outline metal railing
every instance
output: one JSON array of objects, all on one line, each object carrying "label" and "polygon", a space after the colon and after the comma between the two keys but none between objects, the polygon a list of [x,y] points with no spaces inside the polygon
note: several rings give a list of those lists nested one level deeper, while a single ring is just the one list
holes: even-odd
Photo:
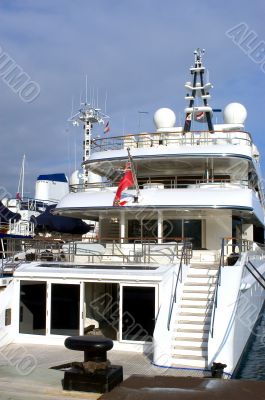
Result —
[{"label": "metal railing", "polygon": [[[245,263],[245,266],[249,272],[255,279],[265,291],[265,278],[263,276],[254,265],[251,261],[248,260],[248,263]],[[250,268],[248,264],[250,264],[251,268]],[[253,270],[250,269],[252,268]],[[253,271],[254,269],[254,273]],[[255,275],[256,274],[258,275]]]},{"label": "metal railing", "polygon": [[[171,264],[175,262],[175,258],[181,257],[183,244],[183,240],[167,243],[156,243],[152,240],[136,240],[129,244],[113,240],[112,242],[104,243],[77,242],[70,240],[66,242],[59,240],[44,239],[40,240],[34,239],[8,239],[5,239],[5,245],[0,250],[0,257],[6,268],[8,267],[9,271],[13,271],[22,262],[40,261],[53,262],[64,262],[75,263],[76,265],[81,263],[84,267],[89,264],[101,264],[118,265],[131,264],[145,264],[160,265]],[[187,252],[185,257],[191,257]]]},{"label": "metal railing", "polygon": [[35,227],[33,222],[25,220],[11,221],[11,220],[7,223],[1,223],[0,226],[0,233],[7,235],[27,236],[31,236],[30,237],[34,235],[34,229]]},{"label": "metal railing", "polygon": [[159,243],[152,239],[142,239],[144,240],[128,238],[131,243],[121,243],[118,239],[118,241],[113,240],[102,244],[102,241],[96,242],[106,248],[106,252],[101,252],[101,249],[85,249],[83,244],[81,242],[81,248],[78,248],[78,243],[74,244],[75,248],[74,250],[71,243],[68,244],[68,249],[65,254],[69,261],[75,262],[76,257],[80,257],[86,263],[96,264],[96,263],[119,264],[133,263],[136,264],[154,264],[159,265],[172,264],[175,262],[175,258],[179,258],[183,245],[183,241]]},{"label": "metal railing", "polygon": [[181,284],[182,282],[182,275],[183,275],[182,271],[182,267],[183,261],[186,265],[189,262],[192,257],[192,246],[190,242],[184,242],[182,247],[180,260],[178,272],[175,285],[174,292],[171,298],[168,315],[167,328],[169,332],[170,328],[170,327],[173,309],[174,305],[176,302],[177,290],[179,281]]},{"label": "metal railing", "polygon": [[248,132],[237,130],[239,131],[216,131],[212,132],[206,131],[196,131],[188,132],[185,134],[170,132],[163,132],[144,133],[133,135],[117,136],[105,138],[94,138],[91,143],[91,148],[93,152],[105,151],[132,148],[144,148],[164,146],[196,146],[234,144],[252,146],[252,140],[251,136]]},{"label": "metal railing", "polygon": [[[254,187],[248,180],[244,179],[239,180],[223,179],[214,178],[209,180],[205,179],[200,179],[186,178],[185,180],[169,179],[158,179],[149,177],[144,181],[139,179],[138,183],[140,189],[156,188],[171,189],[181,189],[208,188],[248,188],[253,189]],[[114,192],[117,188],[118,182],[105,181],[107,182],[99,182],[80,184],[70,185],[70,191],[75,193],[87,191],[93,189],[98,189],[103,190],[112,187]]]}]

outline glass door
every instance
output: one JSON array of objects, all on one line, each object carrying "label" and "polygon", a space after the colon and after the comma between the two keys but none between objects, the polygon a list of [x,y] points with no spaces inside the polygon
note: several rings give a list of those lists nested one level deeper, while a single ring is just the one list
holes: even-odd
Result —
[{"label": "glass door", "polygon": [[69,336],[74,335],[79,335],[80,325],[80,284],[63,284],[51,283],[50,322],[50,334],[59,335]]},{"label": "glass door", "polygon": [[201,220],[197,219],[190,219],[188,220],[184,220],[184,237],[192,239],[191,240],[193,249],[196,250],[202,249],[202,224]]},{"label": "glass door", "polygon": [[155,291],[155,287],[127,286],[122,286],[122,295],[121,316],[122,314],[121,323],[122,340],[139,341],[152,341],[152,339],[155,323],[155,312],[156,306]]},{"label": "glass door", "polygon": [[40,335],[46,335],[46,282],[22,281],[20,283],[20,298],[19,321],[19,333],[25,334]]}]

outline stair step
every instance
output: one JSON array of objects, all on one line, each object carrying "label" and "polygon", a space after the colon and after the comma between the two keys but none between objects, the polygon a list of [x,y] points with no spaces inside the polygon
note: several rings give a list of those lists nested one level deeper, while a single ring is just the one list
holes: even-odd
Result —
[{"label": "stair step", "polygon": [[207,278],[216,280],[217,279],[216,275],[211,275],[213,274],[209,275],[207,274],[193,273],[197,271],[190,271],[187,276],[187,278],[198,279],[203,279]]},{"label": "stair step", "polygon": [[190,297],[190,295],[185,295],[181,297],[181,307],[183,304],[183,306],[187,305],[192,306],[198,305],[196,306],[203,306],[205,307],[211,305],[212,307],[212,299],[206,298]]},{"label": "stair step", "polygon": [[194,346],[196,342],[199,345],[203,344],[201,343],[206,343],[208,342],[208,338],[204,337],[200,338],[188,336],[182,336],[184,337],[178,336],[173,338],[173,344],[176,343],[193,343]]},{"label": "stair step", "polygon": [[185,297],[181,299],[180,308],[184,307],[183,308],[183,311],[190,308],[196,310],[194,309],[200,310],[204,310],[208,309],[210,311],[213,307],[213,299],[201,298],[197,298],[193,297],[191,298],[187,296],[187,298],[185,295]]},{"label": "stair step", "polygon": [[[209,309],[214,307],[213,306],[212,301],[200,299],[199,300],[192,298],[188,300],[181,298],[182,300],[180,304],[180,308],[195,308],[200,309],[205,308]],[[185,297],[186,299],[186,296]]]},{"label": "stair step", "polygon": [[210,329],[210,325],[204,326],[195,326],[191,324],[184,324],[181,326],[175,327],[174,332],[181,332],[198,333],[202,334],[205,333],[209,333]]},{"label": "stair step", "polygon": [[174,336],[173,341],[178,340],[182,340],[182,338],[188,339],[192,341],[196,341],[200,340],[200,341],[204,340],[208,341],[209,335],[209,330],[205,331],[206,330],[202,330],[186,329],[176,329],[178,330],[174,330],[173,334]]},{"label": "stair step", "polygon": [[198,280],[194,281],[187,280],[184,285],[184,287],[190,286],[194,287],[192,286],[205,287],[210,287],[208,288],[216,287],[214,286],[216,285],[211,282],[198,282]]},{"label": "stair step", "polygon": [[175,318],[175,324],[178,323],[191,323],[206,324],[210,323],[211,317],[204,314],[202,315],[196,315],[178,314]]},{"label": "stair step", "polygon": [[187,314],[201,315],[205,315],[210,316],[212,311],[212,306],[208,307],[207,305],[196,305],[190,304],[181,304],[180,307],[180,311],[179,315],[185,315],[183,314],[189,315]]},{"label": "stair step", "polygon": [[178,314],[179,316],[192,317],[192,316],[197,317],[206,317],[209,312],[204,309],[201,310],[203,311],[194,310],[193,308],[189,308],[182,311]]},{"label": "stair step", "polygon": [[173,355],[173,358],[176,353],[179,358],[180,354],[182,356],[189,356],[193,358],[194,357],[207,357],[208,355],[208,351],[204,349],[199,348],[191,349],[186,348],[182,348],[175,346],[172,350],[172,357]]},{"label": "stair step", "polygon": [[190,269],[190,270],[193,269],[200,269],[205,270],[203,269],[214,270],[218,270],[219,268],[219,263],[218,265],[216,264],[217,265],[209,264],[210,265],[206,264],[192,263]]},{"label": "stair step", "polygon": [[200,300],[208,301],[206,300],[211,301],[213,300],[213,293],[206,291],[197,291],[187,290],[189,291],[184,291],[182,298],[184,300],[188,300],[186,299],[192,300],[202,301]]},{"label": "stair step", "polygon": [[186,350],[193,350],[204,349],[206,352],[208,347],[207,342],[194,342],[190,340],[188,341],[173,341],[173,348],[175,349],[180,348]]},{"label": "stair step", "polygon": [[181,325],[195,325],[199,327],[200,326],[205,326],[210,325],[210,319],[206,320],[207,321],[201,320],[189,320],[184,319],[182,320],[176,320],[174,325],[177,327],[177,326]]},{"label": "stair step", "polygon": [[204,357],[193,359],[183,357],[179,358],[175,357],[172,357],[171,365],[174,367],[180,367],[199,368],[206,368],[208,365],[207,359],[203,358]]},{"label": "stair step", "polygon": [[195,360],[205,360],[205,357],[204,356],[194,355],[186,355],[177,353],[177,354],[172,355],[172,358],[176,359],[176,358]]},{"label": "stair step", "polygon": [[203,278],[199,278],[187,277],[184,286],[188,285],[193,286],[211,286],[215,287],[216,285],[217,279],[216,277],[212,277],[206,276]]},{"label": "stair step", "polygon": [[[198,289],[194,288],[197,286],[197,285],[194,285],[195,287],[191,287],[194,286],[192,285],[184,285],[183,289],[183,293],[211,293],[211,295],[214,291],[214,287],[213,287],[206,285],[206,287],[205,289],[201,288],[201,285],[199,285],[198,284]],[[205,286],[204,284],[203,286]]]},{"label": "stair step", "polygon": [[196,302],[192,300],[182,300],[181,303],[180,308],[180,312],[195,312],[201,311],[210,313],[212,312],[212,308],[213,306],[212,301],[208,302],[202,302],[199,300],[208,300],[206,299],[200,299],[196,300]]}]

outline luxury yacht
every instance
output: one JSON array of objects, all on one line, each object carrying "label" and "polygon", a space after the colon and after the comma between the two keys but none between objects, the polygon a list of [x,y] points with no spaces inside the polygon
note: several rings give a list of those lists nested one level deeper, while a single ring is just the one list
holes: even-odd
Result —
[{"label": "luxury yacht", "polygon": [[100,333],[114,340],[116,349],[149,353],[155,365],[164,367],[206,369],[216,362],[227,364],[227,374],[233,374],[238,364],[262,309],[264,298],[264,199],[258,152],[251,135],[243,128],[248,113],[241,103],[230,103],[223,110],[223,123],[213,124],[213,115],[219,111],[210,106],[212,84],[206,80],[206,70],[203,64],[203,50],[197,49],[194,53],[194,64],[190,69],[191,80],[185,84],[187,106],[184,111],[184,126],[175,126],[176,116],[172,109],[162,108],[154,113],[155,131],[133,135],[93,137],[93,124],[102,122],[107,117],[88,104],[75,117],[84,125],[84,138],[83,179],[71,185],[71,192],[61,199],[54,210],[54,214],[98,222],[98,233],[85,241],[66,243],[53,250],[53,260],[48,262],[38,259],[33,262],[20,264],[10,282],[0,294],[0,312],[7,317],[1,319],[0,343],[23,342],[53,344],[63,343],[66,336]]}]

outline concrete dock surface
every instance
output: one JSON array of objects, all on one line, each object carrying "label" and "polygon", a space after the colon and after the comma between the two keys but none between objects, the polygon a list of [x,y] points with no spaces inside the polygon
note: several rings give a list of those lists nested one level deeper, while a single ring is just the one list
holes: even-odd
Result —
[{"label": "concrete dock surface", "polygon": [[[63,391],[61,382],[65,372],[50,368],[75,361],[83,361],[83,352],[69,350],[62,346],[21,344],[16,343],[0,348],[0,400],[43,400],[47,399],[51,400],[60,399],[97,399],[102,395],[94,393]],[[194,371],[159,368],[152,365],[149,357],[139,353],[124,352],[112,350],[108,353],[108,357],[112,364],[117,365],[123,365],[124,380],[134,374],[140,374],[148,376],[158,375],[171,376],[203,376],[202,372],[194,373]]]}]

